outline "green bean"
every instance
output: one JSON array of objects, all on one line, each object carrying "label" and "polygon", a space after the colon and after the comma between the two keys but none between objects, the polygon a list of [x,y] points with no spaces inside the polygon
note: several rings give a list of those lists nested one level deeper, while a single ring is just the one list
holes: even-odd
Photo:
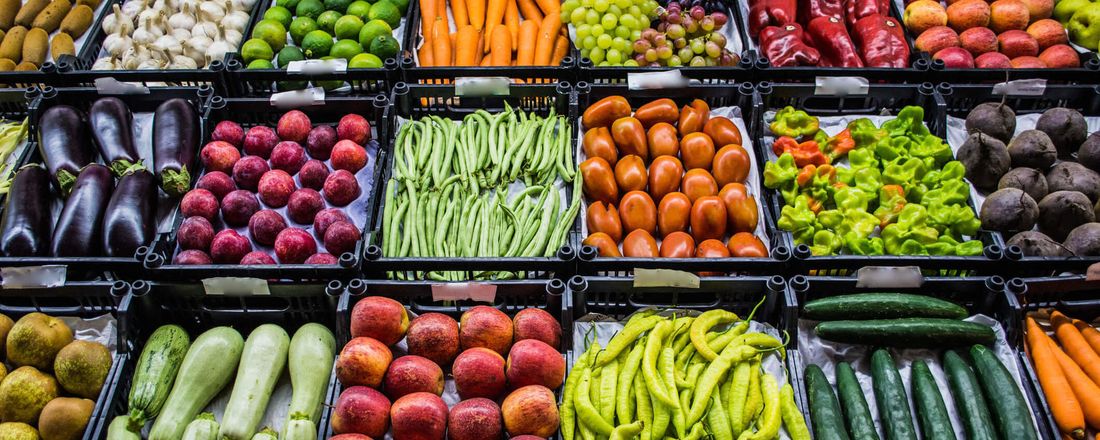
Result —
[{"label": "green bean", "polygon": [[762,409],[763,401],[761,386],[761,380],[760,363],[756,360],[751,361],[751,371],[748,392],[742,416],[742,426],[747,428],[753,420],[756,420]]},{"label": "green bean", "polygon": [[720,387],[711,397],[710,407],[707,413],[707,424],[715,440],[733,440],[733,436],[729,422],[729,418],[724,408],[722,391]]},{"label": "green bean", "polygon": [[448,228],[450,225],[454,210],[455,205],[448,202],[443,217],[439,222],[438,228],[435,234],[434,241],[435,256],[445,256],[444,243],[445,239],[448,235]]},{"label": "green bean", "polygon": [[614,428],[603,419],[599,412],[594,406],[590,397],[592,377],[591,376],[592,372],[589,368],[583,371],[574,399],[574,403],[579,421],[581,425],[589,427],[598,435],[609,435]]},{"label": "green bean", "polygon": [[573,225],[581,204],[582,185],[579,177],[574,185],[573,194],[573,200],[571,205],[558,223],[556,231],[552,234],[552,238],[548,245],[545,256],[552,256],[565,240],[566,234],[568,234]]},{"label": "green bean", "polygon": [[783,423],[792,440],[811,440],[809,429],[803,416],[795,404],[793,396],[793,387],[788,383],[784,383],[779,392],[780,408]]},{"label": "green bean", "polygon": [[643,422],[643,430],[640,436],[641,440],[649,440],[652,429],[654,415],[653,410],[651,397],[646,388],[640,371],[635,374],[631,381],[635,396],[636,403],[637,419]]},{"label": "green bean", "polygon": [[687,428],[685,421],[685,414],[681,405],[675,381],[674,364],[675,353],[667,346],[661,349],[661,354],[659,358],[659,364],[665,387],[671,395],[674,403],[671,408],[672,410],[672,423],[678,434],[682,437]]},{"label": "green bean", "polygon": [[620,421],[629,421],[633,411],[631,399],[623,398],[633,386],[631,382],[638,371],[642,358],[644,347],[644,343],[638,342],[634,346],[629,353],[623,360],[619,367],[620,372],[617,381],[617,388],[616,395],[619,397],[616,404],[616,413]]},{"label": "green bean", "polygon": [[[665,317],[649,314],[637,313],[630,318],[621,331],[612,337],[595,363],[595,366],[601,366],[618,357],[621,352],[636,341],[645,332],[649,331],[655,327],[658,323],[666,321]],[[653,338],[655,333],[651,333],[649,338]],[[654,346],[659,347],[660,341]],[[656,353],[653,359],[655,361]]]},{"label": "green bean", "polygon": [[642,422],[636,422],[620,425],[614,428],[610,436],[610,440],[628,440],[632,439],[640,434],[643,428]]},{"label": "green bean", "polygon": [[752,362],[742,362],[735,367],[733,375],[729,408],[730,423],[732,435],[737,436],[748,427],[744,421],[745,407],[750,385],[752,370]]},{"label": "green bean", "polygon": [[424,229],[425,235],[423,241],[427,243],[425,255],[434,255],[434,245],[435,229],[432,224],[438,222],[437,213],[439,206],[439,201],[440,193],[433,189],[428,189],[426,197],[426,203],[424,203],[424,213],[423,217],[425,221],[425,225]]},{"label": "green bean", "polygon": [[435,132],[430,121],[430,119],[425,117],[421,122],[423,127],[422,132],[424,136],[421,140],[417,153],[416,160],[416,165],[417,169],[423,171],[431,156],[431,150],[435,140]]},{"label": "green bean", "polygon": [[775,438],[778,434],[781,422],[780,399],[778,387],[776,379],[768,373],[761,373],[762,377],[760,380],[763,405],[763,412],[757,425],[758,429],[755,433],[743,432],[738,438],[738,440],[762,440]]},{"label": "green bean", "polygon": [[544,249],[547,238],[547,232],[551,222],[557,210],[559,202],[559,192],[555,189],[550,191],[550,196],[542,211],[542,216],[535,236],[528,245],[522,252],[522,255],[527,256],[537,255],[534,252]]},{"label": "green bean", "polygon": [[712,350],[706,338],[707,332],[712,328],[718,325],[726,324],[739,320],[738,316],[731,312],[720,309],[713,309],[702,313],[693,323],[689,332],[691,341],[700,355],[707,360],[713,361],[719,354]]},{"label": "green bean", "polygon": [[414,256],[421,256],[419,240],[421,235],[417,229],[419,222],[418,216],[419,212],[419,206],[415,188],[411,185],[406,185],[409,202],[409,206],[407,214],[408,218],[405,224],[405,229],[403,232],[411,236],[412,244],[411,250],[409,255]]},{"label": "green bean", "polygon": [[394,179],[390,179],[387,183],[385,196],[383,218],[383,238],[382,248],[384,256],[393,256],[392,246],[395,242],[396,238],[390,235],[389,231],[394,222],[393,219],[395,211],[399,210],[399,206],[396,205],[394,193],[395,189]]},{"label": "green bean", "polygon": [[614,361],[602,367],[600,386],[599,410],[602,417],[610,424],[614,425],[615,420],[616,398],[617,382],[619,370],[619,365],[618,361]]},{"label": "green bean", "polygon": [[[645,349],[643,353],[643,361],[641,367],[645,381],[651,395],[658,401],[671,408],[678,406],[675,398],[670,395],[675,389],[666,389],[662,374],[658,372],[658,359],[661,355],[664,337],[671,326],[671,322],[659,317],[658,322],[648,336]],[[606,350],[610,351],[610,345],[615,342],[614,337]],[[625,328],[620,334],[627,333]],[[609,353],[609,357],[615,357]]]}]

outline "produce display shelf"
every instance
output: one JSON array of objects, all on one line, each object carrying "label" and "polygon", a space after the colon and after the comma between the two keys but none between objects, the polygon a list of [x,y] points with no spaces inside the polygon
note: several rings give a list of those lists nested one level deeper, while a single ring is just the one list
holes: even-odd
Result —
[{"label": "produce display shelf", "polygon": [[[1038,114],[1055,107],[1064,107],[1076,110],[1088,117],[1100,117],[1100,87],[1093,85],[1047,85],[1039,95],[1021,94],[994,94],[994,86],[990,85],[940,83],[937,93],[943,97],[947,116],[965,118],[969,110],[984,102],[1003,102],[1014,110],[1018,116],[1026,114]],[[1005,246],[1011,235],[995,232],[991,233],[997,245],[1003,249],[1005,265],[1013,271],[1003,275],[1022,276],[1051,276],[1067,271],[1082,272],[1091,265],[1100,261],[1100,256],[1043,257],[1039,256],[1025,256],[1017,246]]]},{"label": "produce display shelf", "polygon": [[109,403],[115,391],[122,364],[126,357],[122,349],[124,345],[121,333],[117,331],[123,317],[120,311],[120,304],[131,287],[126,281],[96,280],[92,281],[68,281],[53,287],[39,287],[19,289],[0,289],[0,314],[6,315],[14,321],[27,314],[36,312],[55,317],[74,317],[88,319],[110,314],[115,318],[116,340],[117,352],[113,355],[111,368],[99,395],[95,400],[95,406],[85,429],[80,438],[84,440],[100,440],[95,429],[100,423],[108,410]]},{"label": "produce display shelf", "polygon": [[[411,119],[429,115],[457,120],[480,109],[496,112],[502,111],[505,105],[545,115],[553,108],[556,115],[567,115],[567,121],[576,121],[578,117],[573,93],[569,82],[561,82],[556,85],[511,85],[507,95],[477,96],[457,96],[455,85],[420,85],[401,83],[395,84],[391,107],[387,110],[388,133],[393,134],[387,141],[386,151],[393,152],[399,119]],[[387,158],[378,179],[373,228],[366,234],[366,260],[363,264],[363,272],[371,279],[382,279],[403,276],[407,279],[420,279],[418,272],[433,271],[460,271],[466,273],[466,279],[473,279],[474,272],[503,270],[520,272],[520,278],[540,278],[561,277],[573,270],[577,246],[568,238],[554,257],[481,258],[461,257],[388,257],[382,253],[384,211],[387,207],[383,195],[393,171],[392,156]],[[564,200],[569,201],[572,196],[572,184],[566,182]],[[575,130],[570,141],[575,144],[578,135]],[[579,228],[579,214],[573,228]]]},{"label": "produce display shelf", "polygon": [[[48,86],[36,92],[39,97],[29,111],[28,146],[18,166],[44,163],[38,144],[40,117],[49,108],[56,105],[70,105],[86,113],[94,101],[103,96],[114,96],[123,101],[133,113],[151,113],[166,100],[176,98],[188,100],[199,113],[204,107],[212,92],[210,86],[190,87],[167,87],[160,90],[155,94],[131,95],[102,95],[94,88],[56,88]],[[112,272],[119,276],[135,277],[141,272],[141,262],[154,242],[150,242],[145,246],[139,247],[133,257],[108,257],[104,256],[66,257],[43,256],[37,257],[0,257],[0,266],[12,267],[20,266],[64,265],[70,273],[84,273],[89,274]],[[164,193],[158,193],[158,203],[164,203],[170,200]],[[154,215],[155,227],[166,214],[159,212]],[[93,141],[88,140],[88,148],[94,148]],[[139,139],[135,139],[135,144],[140,148]],[[152,131],[150,124],[146,131]],[[53,196],[56,189],[50,189]],[[153,159],[147,158],[148,164]]]},{"label": "produce display shelf", "polygon": [[[771,226],[775,224],[768,209],[763,209],[759,221],[764,227],[769,239],[767,244],[770,254],[768,258],[729,257],[725,258],[662,258],[600,257],[595,247],[588,245],[581,246],[577,263],[579,275],[627,276],[635,268],[661,268],[694,271],[704,270],[758,275],[779,273],[786,267],[791,255],[789,248],[778,230]],[[722,84],[691,84],[680,88],[633,90],[624,84],[592,84],[580,81],[577,85],[579,112],[605,97],[617,95],[626,97],[632,108],[637,108],[655,99],[672,98],[678,106],[688,105],[693,99],[702,99],[713,109],[724,107],[739,107],[748,132],[742,134],[743,138],[754,142],[753,116],[757,103],[752,83]],[[578,244],[586,238],[579,229],[573,233]],[[763,163],[757,160],[755,165],[758,176],[763,170]],[[755,193],[758,203],[764,203],[763,193]],[[592,201],[586,198],[585,207]],[[746,186],[751,186],[751,182],[746,182]],[[587,211],[582,208],[581,215]]]},{"label": "produce display shelf", "polygon": [[[786,106],[804,110],[812,116],[839,116],[895,114],[905,106],[916,105],[924,108],[924,120],[932,134],[941,137],[945,137],[944,101],[930,82],[917,85],[899,84],[872,84],[862,93],[849,94],[845,92],[817,93],[813,84],[775,84],[765,81],[756,84],[759,102],[754,118],[757,162],[766,163],[770,153],[770,145],[764,142],[764,118],[766,112],[779,110]],[[798,273],[825,276],[848,275],[863,267],[874,266],[917,266],[928,276],[955,276],[991,273],[998,269],[1002,254],[1002,248],[991,232],[980,230],[975,238],[982,241],[984,247],[982,256],[932,256],[898,255],[865,256],[844,254],[829,256],[813,256],[808,245],[795,245],[792,233],[782,230],[779,235],[785,240],[793,255],[792,264]],[[765,189],[764,203],[770,211],[770,218],[778,220],[784,203],[778,190]]]},{"label": "produce display shelf", "polygon": [[[177,210],[170,231],[160,233],[144,260],[144,275],[149,279],[159,280],[194,281],[210,277],[230,276],[234,277],[242,276],[269,279],[308,280],[347,279],[358,275],[366,240],[366,231],[372,221],[378,184],[387,155],[384,145],[388,142],[388,119],[383,110],[389,107],[386,97],[381,95],[363,97],[329,96],[315,105],[296,108],[305,112],[313,123],[335,124],[343,116],[350,113],[360,114],[370,122],[379,146],[374,162],[366,164],[373,174],[370,191],[366,197],[367,209],[352,216],[353,221],[358,216],[364,218],[361,238],[354,250],[338,256],[338,265],[310,264],[241,266],[237,265],[187,265],[173,264],[173,257],[177,254],[176,232],[184,217]],[[209,142],[212,131],[219,121],[231,120],[241,124],[244,129],[261,124],[275,126],[281,115],[291,109],[278,107],[265,98],[224,98],[215,95],[211,100],[201,120],[200,146]],[[203,171],[200,163],[191,183],[197,180]],[[358,200],[347,206],[356,206]]]},{"label": "produce display shelf", "polygon": [[[93,436],[87,438],[98,440],[106,439],[108,426],[115,417],[128,414],[128,397],[138,359],[150,334],[162,325],[173,324],[183,327],[192,338],[216,326],[231,326],[246,338],[253,329],[262,324],[274,324],[282,326],[291,336],[300,325],[312,322],[321,324],[332,330],[338,341],[346,328],[339,325],[337,317],[337,305],[344,286],[339,280],[326,283],[269,283],[269,295],[208,295],[202,284],[162,282],[138,280],[132,283],[119,305],[120,370],[110,393],[104,396],[104,407]],[[330,374],[327,396],[332,392],[335,382],[335,374]],[[323,413],[319,426],[327,426],[327,415]],[[232,389],[232,380],[226,388]],[[279,403],[272,401],[269,406]]]}]

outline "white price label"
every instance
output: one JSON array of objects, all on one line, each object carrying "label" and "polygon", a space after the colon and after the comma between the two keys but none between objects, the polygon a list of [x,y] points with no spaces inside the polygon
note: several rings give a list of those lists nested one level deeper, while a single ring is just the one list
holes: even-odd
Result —
[{"label": "white price label", "polygon": [[1041,96],[1045,93],[1046,83],[1046,79],[1021,79],[994,84],[992,95]]},{"label": "white price label", "polygon": [[211,295],[245,296],[258,295],[270,295],[269,287],[266,280],[257,278],[237,277],[215,277],[201,280],[206,294]]},{"label": "white price label", "polygon": [[494,302],[497,288],[496,284],[486,283],[440,283],[431,285],[432,296],[434,301],[456,301],[469,300],[490,303]]},{"label": "white price label", "polygon": [[67,267],[63,265],[45,265],[41,266],[6,267],[0,268],[0,287],[7,289],[36,288],[45,288],[61,286],[65,284],[67,277]]},{"label": "white price label", "polygon": [[678,270],[664,269],[648,269],[636,268],[634,271],[634,287],[663,287],[686,288],[700,288],[700,280],[698,276],[692,273]]},{"label": "white price label", "polygon": [[899,267],[879,266],[868,266],[860,268],[857,272],[856,288],[919,288],[923,283],[923,277],[920,268],[916,266],[903,266]]},{"label": "white price label", "polygon": [[347,60],[343,59],[338,59],[324,60],[315,59],[311,60],[290,61],[287,66],[287,71],[292,73],[311,74],[321,74],[342,73],[347,71]]},{"label": "white price label", "polygon": [[844,76],[840,77],[815,77],[815,95],[832,96],[865,95],[869,92],[869,82],[866,78],[860,77],[855,77]]},{"label": "white price label", "polygon": [[314,87],[301,90],[290,91],[271,94],[269,101],[273,106],[282,109],[304,107],[323,104],[325,99],[325,92],[323,88],[319,87]]},{"label": "white price label", "polygon": [[666,89],[673,88],[682,88],[687,86],[689,82],[678,69],[656,72],[632,72],[627,74],[628,90]]}]

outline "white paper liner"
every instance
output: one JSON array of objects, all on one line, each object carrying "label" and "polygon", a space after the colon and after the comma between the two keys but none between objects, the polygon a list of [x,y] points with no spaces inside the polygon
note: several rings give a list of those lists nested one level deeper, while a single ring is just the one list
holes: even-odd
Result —
[{"label": "white paper liner", "polygon": [[[872,347],[829,342],[818,338],[814,331],[817,321],[799,320],[798,350],[806,366],[816,364],[823,370],[831,385],[835,387],[835,367],[838,362],[848,362],[853,369],[863,391],[880,436],[885,438],[873,391],[870,370]],[[924,360],[928,365],[939,389],[957,437],[961,439],[967,438],[964,425],[960,418],[945,374],[941,365],[942,351],[925,349],[889,349],[905,386],[913,419],[913,427],[919,427],[916,417],[916,410],[910,385],[911,365],[915,360]],[[990,325],[993,329],[996,337],[992,351],[1004,365],[1020,388],[1020,392],[1030,406],[1030,396],[1024,391],[1016,352],[1006,342],[1004,330],[997,321],[984,315],[974,315],[963,321]],[[969,347],[961,347],[955,350],[967,359]],[[1039,426],[1032,420],[1037,433]],[[926,438],[921,432],[918,438]]]},{"label": "white paper liner", "polygon": [[[771,244],[765,225],[766,221],[763,211],[766,202],[760,187],[759,168],[751,136],[743,135],[742,146],[748,154],[750,166],[749,173],[743,183],[757,200],[757,208],[758,220],[754,235],[759,238],[770,251]],[[711,108],[710,117],[721,116],[726,117],[732,121],[742,134],[749,133],[745,124],[741,108],[736,106]],[[583,132],[582,122],[578,119],[576,128],[577,132],[577,141],[575,155],[578,165],[587,159],[583,146]],[[591,201],[586,197],[580,209],[581,229],[582,238],[588,236],[586,217],[587,207]],[[659,246],[662,241],[662,237],[654,236]],[[727,240],[731,234],[727,234],[723,241]],[[659,204],[660,200],[654,200],[654,204]],[[716,150],[722,147],[716,145]]]},{"label": "white paper liner", "polygon": [[[591,329],[591,334],[601,346],[606,346],[614,335],[623,329],[625,321],[615,321],[599,314],[589,314],[577,320],[574,324],[572,336],[574,360],[580,356],[586,348],[585,338]],[[761,364],[764,371],[774,377],[779,385],[789,382],[785,364],[776,352],[763,356]],[[751,320],[748,332],[761,332],[782,340],[784,337],[780,331],[768,324]],[[694,310],[662,309],[657,314],[661,316],[698,316],[701,312]],[[787,432],[785,426],[781,425],[779,439],[787,440],[791,438]],[[648,307],[639,310],[635,313],[656,309]]]}]

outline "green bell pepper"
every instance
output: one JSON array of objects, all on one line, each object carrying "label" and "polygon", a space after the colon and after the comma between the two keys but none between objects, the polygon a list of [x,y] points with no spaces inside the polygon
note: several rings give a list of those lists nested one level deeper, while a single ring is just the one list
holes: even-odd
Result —
[{"label": "green bell pepper", "polygon": [[793,106],[788,106],[776,112],[774,121],[769,126],[771,132],[777,136],[787,136],[798,139],[804,136],[813,136],[818,132],[820,127],[818,119],[801,110],[796,110]]}]

